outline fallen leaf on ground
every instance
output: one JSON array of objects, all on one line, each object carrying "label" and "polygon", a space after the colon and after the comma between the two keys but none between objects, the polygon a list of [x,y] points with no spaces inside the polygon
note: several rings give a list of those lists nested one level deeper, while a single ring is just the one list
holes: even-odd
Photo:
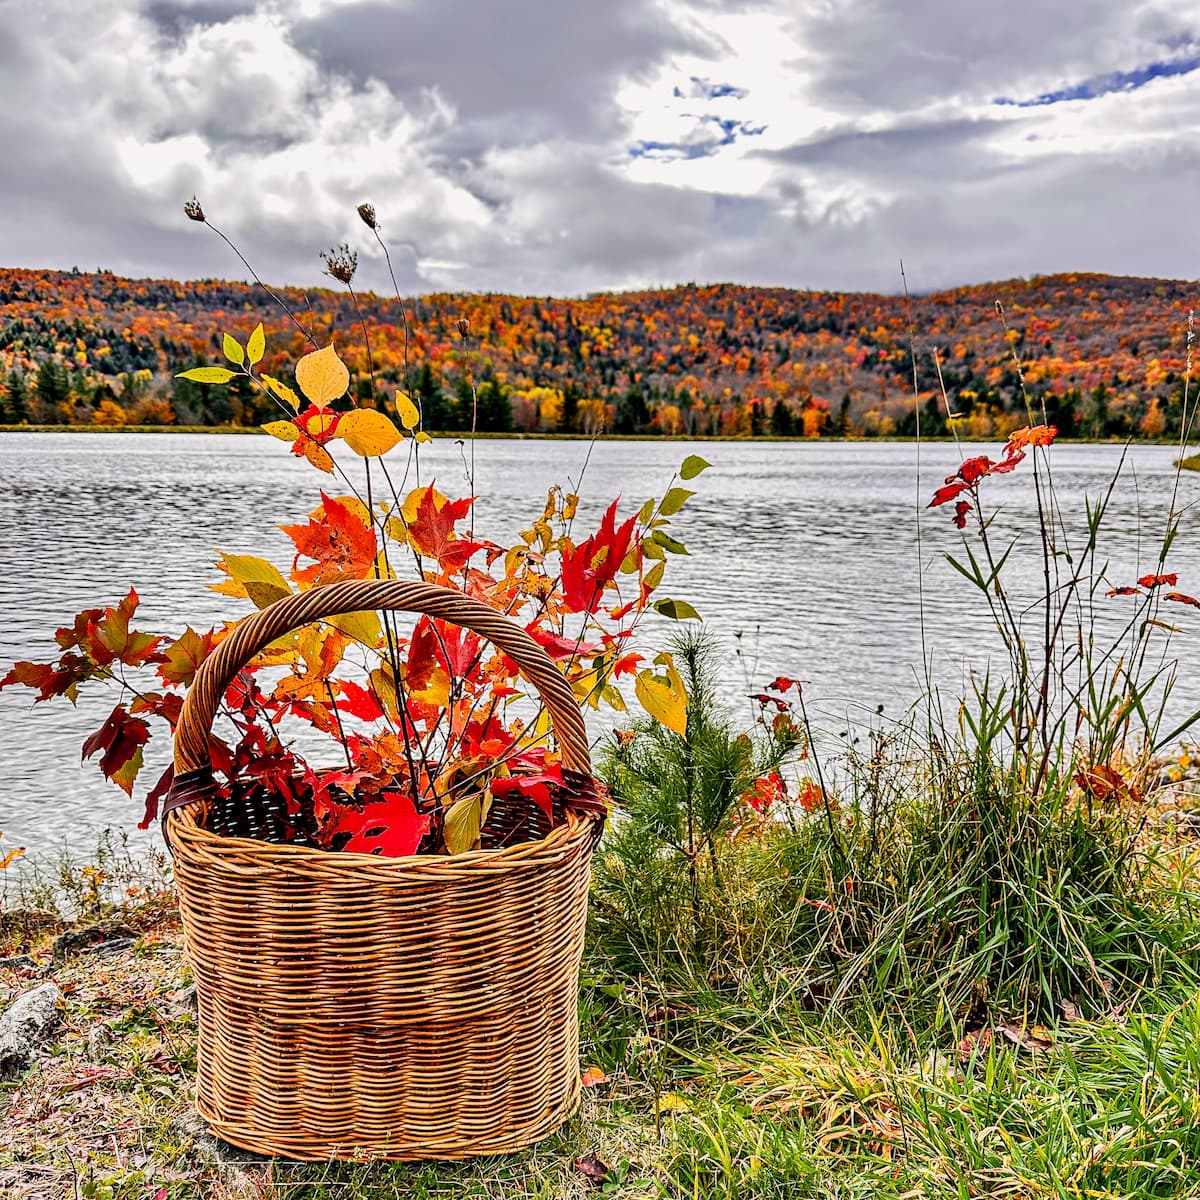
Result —
[{"label": "fallen leaf on ground", "polygon": [[576,1160],[576,1166],[579,1171],[588,1178],[595,1187],[600,1188],[608,1179],[611,1168],[605,1162],[595,1155],[587,1155]]}]

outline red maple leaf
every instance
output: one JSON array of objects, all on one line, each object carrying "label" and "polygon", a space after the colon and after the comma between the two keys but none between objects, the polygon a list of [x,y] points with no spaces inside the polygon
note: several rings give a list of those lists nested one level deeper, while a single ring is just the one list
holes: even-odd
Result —
[{"label": "red maple leaf", "polygon": [[773,803],[786,798],[786,786],[777,772],[772,772],[754,781],[753,787],[742,795],[741,799],[749,805],[754,811],[765,815]]},{"label": "red maple leaf", "polygon": [[616,528],[616,511],[618,502],[614,500],[607,509],[597,532],[576,547],[567,546],[561,553],[561,581],[564,597],[569,611],[595,613],[599,607],[602,592],[614,579],[629,551],[637,519],[636,514]]},{"label": "red maple leaf", "polygon": [[965,501],[958,501],[955,506],[955,511],[954,524],[960,529],[965,528],[967,514],[971,510],[971,505]]},{"label": "red maple leaf", "polygon": [[1178,577],[1176,573],[1158,575],[1154,574],[1148,574],[1139,578],[1137,582],[1141,587],[1150,588],[1161,586],[1176,586]]},{"label": "red maple leaf", "polygon": [[338,683],[339,697],[336,707],[366,722],[374,722],[382,719],[384,713],[379,701],[374,692],[351,681],[343,680]]},{"label": "red maple leaf", "polygon": [[162,655],[163,660],[158,669],[158,673],[163,682],[190,686],[200,665],[212,650],[215,642],[215,635],[212,629],[200,635],[189,626],[177,640],[166,647]]},{"label": "red maple leaf", "polygon": [[536,625],[527,626],[527,631],[534,640],[545,649],[552,658],[559,659],[570,658],[578,654],[595,654],[598,648],[592,643],[581,642],[578,638],[564,637],[547,630],[537,628]]},{"label": "red maple leaf", "polygon": [[57,664],[37,664],[27,661],[16,662],[0,682],[0,688],[19,684],[39,691],[34,703],[45,701],[57,696],[65,695],[74,700],[80,683],[92,676],[93,664],[85,657],[71,653],[63,655]]},{"label": "red maple leaf", "polygon": [[1165,600],[1184,604],[1200,608],[1200,601],[1193,597],[1179,592],[1170,592],[1165,595]]},{"label": "red maple leaf", "polygon": [[1122,586],[1110,590],[1106,593],[1109,598],[1119,596],[1140,595],[1144,594],[1138,588],[1130,586]]},{"label": "red maple leaf", "polygon": [[430,485],[421,492],[414,520],[407,525],[411,544],[424,556],[435,559],[447,571],[458,570],[479,549],[484,548],[485,544],[460,538],[453,526],[467,515],[475,499],[465,498],[453,501],[446,500],[439,507],[434,487]]},{"label": "red maple leaf", "polygon": [[392,857],[401,857],[414,854],[430,827],[432,816],[418,813],[412,798],[397,791],[359,809],[330,802],[322,829],[322,840],[328,845],[337,844],[341,851]]},{"label": "red maple leaf", "polygon": [[946,503],[960,495],[968,486],[967,482],[955,481],[940,488],[936,491],[928,507],[935,507]]},{"label": "red maple leaf", "polygon": [[[280,526],[296,546],[298,552],[293,564],[293,578],[302,585],[315,586],[347,578],[364,578],[373,574],[377,552],[376,534],[350,509],[322,492],[322,506],[319,516],[311,517],[306,525]],[[314,559],[313,564],[301,570],[295,568],[302,556]]]},{"label": "red maple leaf", "polygon": [[139,603],[138,595],[132,587],[125,598],[114,608],[106,608],[102,616],[88,623],[87,630],[88,651],[94,662],[102,666],[117,660],[127,665],[138,666],[150,661],[154,656],[161,639],[152,635],[130,631],[129,623]]},{"label": "red maple leaf", "polygon": [[136,769],[127,770],[139,758],[141,749],[150,736],[150,726],[144,719],[131,716],[122,704],[118,704],[98,731],[86,740],[82,749],[82,756],[85,760],[101,752],[100,770],[131,796]]},{"label": "red maple leaf", "polygon": [[769,690],[783,693],[796,686],[799,691],[799,685],[797,681],[785,676],[779,676],[767,686]]},{"label": "red maple leaf", "polygon": [[138,824],[138,829],[146,830],[158,815],[160,801],[167,795],[174,780],[174,765],[170,764],[151,790],[147,793],[143,818]]}]

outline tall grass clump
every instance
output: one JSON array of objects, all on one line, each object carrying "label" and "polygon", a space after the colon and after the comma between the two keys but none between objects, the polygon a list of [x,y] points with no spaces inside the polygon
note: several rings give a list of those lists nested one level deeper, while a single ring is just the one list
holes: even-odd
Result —
[{"label": "tall grass clump", "polygon": [[[854,743],[822,765],[814,750],[792,789],[763,783],[809,749],[809,740],[787,742],[794,702],[808,724],[799,684],[780,678],[761,695],[756,730],[739,732],[714,714],[719,695],[700,658],[689,674],[689,737],[647,725],[610,750],[601,765],[622,811],[598,865],[596,938],[617,960],[652,972],[686,963],[709,987],[771,996],[773,1008],[892,1016],[910,1028],[966,1027],[1005,1016],[1044,1021],[1064,1012],[1104,1014],[1144,987],[1197,984],[1197,942],[1191,915],[1200,892],[1190,871],[1167,870],[1156,796],[1163,755],[1200,720],[1200,712],[1172,716],[1176,640],[1200,603],[1181,587],[1170,557],[1188,511],[1175,474],[1162,527],[1128,578],[1110,570],[1104,546],[1117,489],[1130,486],[1125,455],[1104,490],[1073,512],[1056,487],[1053,468],[1054,427],[1038,420],[1029,402],[1029,425],[1012,433],[999,456],[963,456],[927,506],[952,515],[941,538],[949,566],[970,583],[995,635],[973,650],[966,694],[950,695],[932,685],[901,721],[872,728],[864,751]],[[997,479],[1021,469],[1010,485],[1033,490],[1032,517],[1014,520],[1000,506]],[[1186,386],[1181,449],[1185,449],[1196,407]]]}]

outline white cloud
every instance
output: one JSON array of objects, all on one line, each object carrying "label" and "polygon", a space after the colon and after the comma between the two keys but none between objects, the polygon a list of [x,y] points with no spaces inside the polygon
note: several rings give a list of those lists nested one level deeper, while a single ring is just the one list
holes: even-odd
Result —
[{"label": "white cloud", "polygon": [[1157,0],[1022,0],[964,11],[954,0],[864,0],[853,5],[785,0],[614,0],[603,7],[556,0],[406,0],[92,0],[0,0],[0,138],[7,150],[0,167],[0,261],[12,265],[106,267],[136,275],[240,275],[238,261],[184,218],[180,206],[194,192],[268,279],[308,285],[321,279],[320,250],[345,238],[361,246],[360,282],[383,289],[387,276],[353,209],[364,198],[375,203],[406,289],[445,287],[566,293],[695,279],[895,290],[902,255],[915,288],[1059,269],[1200,276],[1200,232],[1189,212],[1199,173],[1194,130],[1200,126],[1200,68],[1083,98],[1019,108],[996,100],[1042,98],[1168,60],[1185,64],[1200,45],[1183,8]]}]

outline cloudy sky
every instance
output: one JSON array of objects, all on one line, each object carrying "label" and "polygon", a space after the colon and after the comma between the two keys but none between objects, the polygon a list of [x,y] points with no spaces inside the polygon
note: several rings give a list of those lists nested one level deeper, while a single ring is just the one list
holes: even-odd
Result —
[{"label": "cloudy sky", "polygon": [[404,290],[491,290],[553,295],[699,281],[898,291],[901,257],[912,289],[1064,270],[1200,278],[1200,3],[1196,0],[444,0],[0,0],[0,266],[103,267],[134,276],[245,276],[233,254],[181,211],[192,194],[270,281],[308,285],[321,281],[320,250],[346,238],[362,250],[359,283],[382,290],[387,280],[353,208],[364,199],[376,205]]}]

